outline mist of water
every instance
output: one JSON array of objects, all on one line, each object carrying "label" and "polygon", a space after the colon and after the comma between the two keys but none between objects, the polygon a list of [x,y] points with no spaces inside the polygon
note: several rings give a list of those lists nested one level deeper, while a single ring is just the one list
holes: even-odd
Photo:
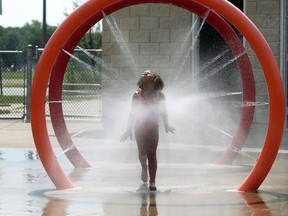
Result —
[{"label": "mist of water", "polygon": [[218,61],[220,59],[230,51],[230,49],[226,49],[228,50],[225,50],[221,53],[217,55],[217,56],[213,58],[202,66],[200,69],[200,71],[204,71],[207,67],[209,67],[214,63]]},{"label": "mist of water", "polygon": [[[166,103],[170,121],[170,124],[176,128],[176,134],[165,134],[162,123],[160,123],[160,128],[161,134],[160,141],[168,142],[181,143],[181,142],[200,145],[212,145],[227,146],[231,141],[238,124],[242,107],[253,106],[264,106],[268,103],[256,102],[251,102],[247,101],[243,103],[241,99],[242,95],[242,91],[232,92],[205,92],[205,91],[194,93],[189,90],[189,84],[188,88],[184,88],[186,84],[173,82],[173,86],[169,86],[169,81],[164,90],[166,97]],[[128,120],[131,101],[131,97],[120,101],[115,98],[115,110],[112,114],[116,119],[113,125],[110,125],[108,129],[110,138],[119,138],[120,134],[125,131],[125,126]],[[133,69],[135,74],[140,73],[136,70],[137,66],[128,45],[125,41],[120,29],[113,15],[108,16],[102,11],[105,20],[110,28],[126,59],[129,64]],[[191,46],[180,47],[181,53],[185,53],[184,59],[179,59],[179,63],[183,66],[180,71],[184,71],[184,65],[191,54],[190,53],[199,37],[201,31],[210,11],[208,10],[205,15],[200,26],[197,30],[195,37],[191,39],[191,34],[195,29],[196,21],[185,37],[185,44],[190,40],[192,40]],[[234,62],[246,53],[244,52],[226,62],[220,66],[215,68],[207,73],[199,81],[206,79],[212,79],[214,75],[220,72],[226,67]],[[205,63],[198,72],[200,73],[217,62],[231,50],[227,49],[221,53]],[[104,68],[106,67],[105,62],[86,51],[80,47],[77,47],[97,63],[101,63]],[[88,68],[92,70],[90,65],[66,51],[62,50],[68,55],[76,61]],[[241,154],[240,150],[235,148],[232,150]],[[235,97],[235,99],[225,100],[228,98]],[[246,157],[251,159],[250,155],[245,155]],[[106,70],[112,70],[107,66]],[[69,147],[64,151],[70,151]],[[136,85],[137,80],[135,80],[135,89]]]},{"label": "mist of water", "polygon": [[58,157],[56,158],[63,156],[64,155],[69,151],[76,148],[77,147],[73,144],[71,145],[55,156]]},{"label": "mist of water", "polygon": [[[225,63],[219,66],[214,69],[209,71],[209,73],[206,73],[205,76],[203,76],[202,80],[207,79],[209,79],[218,73],[222,71],[224,71],[222,70],[236,61],[241,57],[246,54],[246,51],[236,56],[232,59],[231,59]],[[220,59],[219,58],[218,55],[216,58]],[[222,58],[223,55],[220,54]],[[214,59],[213,62],[215,62]],[[208,65],[205,67],[206,68]]]},{"label": "mist of water", "polygon": [[78,46],[76,47],[84,53],[97,64],[99,65],[103,64],[103,62],[102,58],[101,58],[96,55],[91,54],[90,52],[85,49],[81,48],[83,47]]},{"label": "mist of water", "polygon": [[64,49],[61,50],[77,62],[81,64],[80,65],[84,66],[85,68],[92,71],[92,66],[84,61],[82,61],[82,60],[71,53],[67,51]]},{"label": "mist of water", "polygon": [[190,30],[185,38],[184,44],[185,44],[192,38],[192,41],[190,46],[186,47],[186,50],[184,50],[180,53],[184,53],[184,57],[181,64],[182,66],[182,70],[179,71],[183,71],[184,66],[189,58],[191,57],[191,53],[193,50],[198,39],[199,39],[200,33],[203,27],[210,12],[208,9],[204,16],[204,18],[203,18],[199,28],[198,27],[197,32],[193,38],[191,36],[195,28],[198,23],[199,16],[195,21]]},{"label": "mist of water", "polygon": [[137,71],[137,66],[135,62],[135,60],[132,55],[129,47],[127,42],[125,40],[123,34],[118,25],[113,15],[106,16],[105,12],[103,10],[102,12],[104,18],[110,28],[111,31],[117,42],[120,46],[121,51],[122,51],[124,56],[126,56],[126,58],[125,58],[127,62],[131,67],[135,74]]}]

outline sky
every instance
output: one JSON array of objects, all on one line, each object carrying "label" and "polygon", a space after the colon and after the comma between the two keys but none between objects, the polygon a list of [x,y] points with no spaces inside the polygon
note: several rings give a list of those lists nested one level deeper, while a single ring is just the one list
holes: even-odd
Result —
[{"label": "sky", "polygon": [[[27,23],[31,23],[32,20],[37,20],[42,22],[43,4],[43,0],[2,0],[2,15],[0,15],[0,26],[7,27],[21,27]],[[73,10],[73,0],[46,0],[46,21],[48,25],[53,26],[58,26],[65,18],[64,12],[65,10],[70,14]]]}]

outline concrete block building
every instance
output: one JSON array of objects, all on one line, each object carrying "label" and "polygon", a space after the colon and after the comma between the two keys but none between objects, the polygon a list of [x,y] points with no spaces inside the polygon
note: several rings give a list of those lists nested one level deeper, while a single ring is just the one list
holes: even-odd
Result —
[{"label": "concrete block building", "polygon": [[[236,63],[232,60],[231,53],[226,55],[227,46],[224,41],[210,25],[205,22],[205,13],[203,19],[187,10],[169,4],[141,4],[121,9],[104,18],[103,27],[102,50],[103,64],[102,69],[103,75],[102,79],[103,95],[103,120],[109,122],[122,106],[126,104],[132,93],[136,88],[136,83],[144,70],[149,69],[160,74],[165,81],[167,89],[182,94],[183,89],[190,92],[204,91],[209,92],[241,92],[241,83]],[[287,84],[287,12],[288,8],[286,0],[229,0],[252,20],[264,36],[272,50],[280,68],[286,95]],[[257,58],[245,39],[240,35],[251,62],[255,80],[256,94],[255,113],[248,141],[254,146],[258,147],[262,145],[264,137],[259,140],[258,134],[265,134],[268,120],[268,98],[265,79]],[[229,61],[232,62],[223,67],[220,73],[216,69]],[[287,145],[284,137],[282,147],[287,150]],[[115,99],[120,102],[115,108]],[[211,65],[214,60],[218,65]]]}]

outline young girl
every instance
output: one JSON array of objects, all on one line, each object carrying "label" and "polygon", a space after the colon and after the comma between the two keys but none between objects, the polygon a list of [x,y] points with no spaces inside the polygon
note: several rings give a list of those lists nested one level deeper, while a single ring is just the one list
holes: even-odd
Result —
[{"label": "young girl", "polygon": [[[158,74],[154,73],[147,69],[142,75],[137,84],[139,88],[133,95],[132,100],[132,104],[128,122],[127,128],[121,137],[121,142],[124,142],[128,137],[132,138],[132,126],[135,121],[135,138],[137,143],[139,155],[139,159],[142,169],[141,178],[145,185],[148,181],[148,170],[149,172],[149,190],[156,190],[155,181],[157,166],[156,150],[158,145],[159,135],[158,126],[159,118],[161,115],[165,127],[165,131],[174,133],[176,129],[169,125],[167,113],[165,103],[165,95],[161,91],[164,87],[164,82]],[[147,159],[148,161],[148,168],[147,165]]]}]

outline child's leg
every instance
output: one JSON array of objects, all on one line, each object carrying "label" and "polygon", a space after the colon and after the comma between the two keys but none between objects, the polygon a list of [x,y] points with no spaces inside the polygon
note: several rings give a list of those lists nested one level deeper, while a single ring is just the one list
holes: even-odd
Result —
[{"label": "child's leg", "polygon": [[148,163],[148,167],[150,179],[149,181],[150,185],[150,190],[156,190],[155,181],[157,169],[157,149],[159,137],[158,130],[158,128],[154,130],[156,131],[151,132],[151,138],[149,141],[149,148],[147,152]]},{"label": "child's leg", "polygon": [[141,175],[141,179],[145,184],[148,180],[147,165],[147,157],[146,155],[139,152],[139,159],[142,169]]},{"label": "child's leg", "polygon": [[157,169],[157,162],[156,151],[149,151],[148,156],[147,154],[148,160],[148,167],[150,179],[150,184],[154,184],[155,186],[155,181]]},{"label": "child's leg", "polygon": [[147,157],[145,145],[145,140],[144,142],[143,135],[140,133],[142,132],[137,131],[135,134],[135,138],[137,143],[138,151],[138,156],[142,169],[141,175],[141,179],[145,184],[148,180],[147,165]]}]

